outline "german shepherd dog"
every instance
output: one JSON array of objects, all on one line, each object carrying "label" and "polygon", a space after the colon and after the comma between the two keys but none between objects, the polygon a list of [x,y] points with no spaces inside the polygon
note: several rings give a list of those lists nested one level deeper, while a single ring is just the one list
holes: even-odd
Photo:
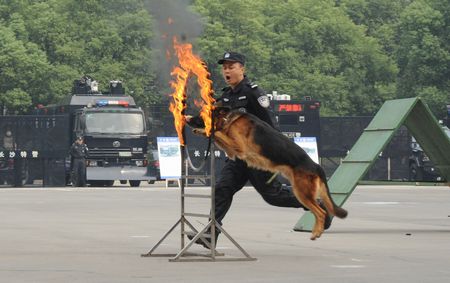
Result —
[{"label": "german shepherd dog", "polygon": [[[347,217],[347,211],[335,204],[330,195],[325,173],[321,166],[315,163],[304,150],[284,135],[265,122],[251,114],[216,106],[214,114],[215,137],[214,141],[217,146],[225,151],[229,158],[233,159],[238,158],[246,162],[248,166],[258,169],[275,173],[282,173],[290,182],[293,188],[293,193],[300,202],[312,212],[316,220],[312,232],[311,240],[319,238],[323,232],[326,213],[341,218]],[[196,128],[192,131],[197,134],[204,135],[205,131],[201,128]],[[322,209],[317,202],[317,198],[321,198],[326,210]]]}]

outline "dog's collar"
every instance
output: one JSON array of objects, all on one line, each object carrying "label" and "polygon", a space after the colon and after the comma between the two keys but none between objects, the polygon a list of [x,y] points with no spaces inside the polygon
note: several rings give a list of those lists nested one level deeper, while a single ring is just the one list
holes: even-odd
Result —
[{"label": "dog's collar", "polygon": [[236,111],[231,111],[225,115],[215,122],[216,128],[216,130],[223,131],[223,129],[226,133],[228,131],[226,130],[229,126],[231,124],[242,115],[236,115],[233,117],[230,116]]},{"label": "dog's collar", "polygon": [[[237,111],[232,111],[228,113],[227,114],[224,118],[221,118],[228,123],[226,124],[228,125],[232,124],[235,120],[239,119],[242,115],[236,115],[236,112]],[[233,117],[231,117],[233,113],[234,114],[235,114]],[[239,114],[241,114],[240,112]]]}]

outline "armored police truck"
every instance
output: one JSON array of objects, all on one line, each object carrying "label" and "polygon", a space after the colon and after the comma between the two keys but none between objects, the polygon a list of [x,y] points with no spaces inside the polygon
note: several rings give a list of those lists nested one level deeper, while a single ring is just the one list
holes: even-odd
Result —
[{"label": "armored police truck", "polygon": [[[73,94],[67,97],[59,104],[41,108],[38,112],[48,115],[66,114],[70,116],[70,134],[72,143],[79,136],[83,137],[89,150],[86,162],[87,168],[86,174],[88,183],[92,186],[111,186],[116,179],[125,184],[128,180],[130,186],[138,187],[141,181],[155,181],[157,176],[151,176],[147,171],[147,150],[148,140],[144,112],[136,106],[133,97],[126,95],[121,81],[111,81],[109,85],[110,88],[108,92],[103,93],[98,90],[98,83],[90,77],[83,77],[82,79],[74,81]],[[67,155],[66,180],[70,181],[70,157]]]}]

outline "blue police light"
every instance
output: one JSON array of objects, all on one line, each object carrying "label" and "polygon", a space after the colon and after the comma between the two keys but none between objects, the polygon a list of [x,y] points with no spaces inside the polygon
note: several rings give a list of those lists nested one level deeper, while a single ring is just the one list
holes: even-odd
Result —
[{"label": "blue police light", "polygon": [[112,106],[116,106],[128,107],[129,105],[129,103],[127,101],[123,100],[100,100],[96,101],[96,107]]},{"label": "blue police light", "polygon": [[108,104],[108,100],[98,100],[96,103],[96,105],[100,107],[105,106],[109,105]]}]

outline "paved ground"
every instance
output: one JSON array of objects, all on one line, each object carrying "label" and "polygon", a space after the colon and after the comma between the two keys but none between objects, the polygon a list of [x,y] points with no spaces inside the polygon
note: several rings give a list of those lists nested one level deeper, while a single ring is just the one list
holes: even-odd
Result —
[{"label": "paved ground", "polygon": [[[101,189],[91,188],[80,189],[64,188],[43,189],[39,188],[0,189],[0,282],[450,282],[450,187],[374,186],[359,186],[345,205],[349,212],[348,220],[334,220],[332,228],[317,241],[309,241],[309,233],[292,232],[292,228],[302,214],[301,210],[273,207],[265,204],[252,188],[245,189],[237,195],[224,227],[258,261],[248,262],[168,262],[168,258],[141,258],[140,254],[148,251],[179,218],[179,192],[177,188],[164,189],[162,183],[137,189],[125,187]],[[179,251],[179,233],[177,229],[157,250],[162,253]],[[219,250],[230,256],[241,256],[230,242],[221,237],[218,242]],[[189,210],[207,214],[209,203],[205,200],[190,201],[187,206]],[[187,188],[191,193],[208,192],[203,188]],[[202,252],[204,248],[196,247],[191,251]],[[196,226],[206,221],[194,219]]]}]

